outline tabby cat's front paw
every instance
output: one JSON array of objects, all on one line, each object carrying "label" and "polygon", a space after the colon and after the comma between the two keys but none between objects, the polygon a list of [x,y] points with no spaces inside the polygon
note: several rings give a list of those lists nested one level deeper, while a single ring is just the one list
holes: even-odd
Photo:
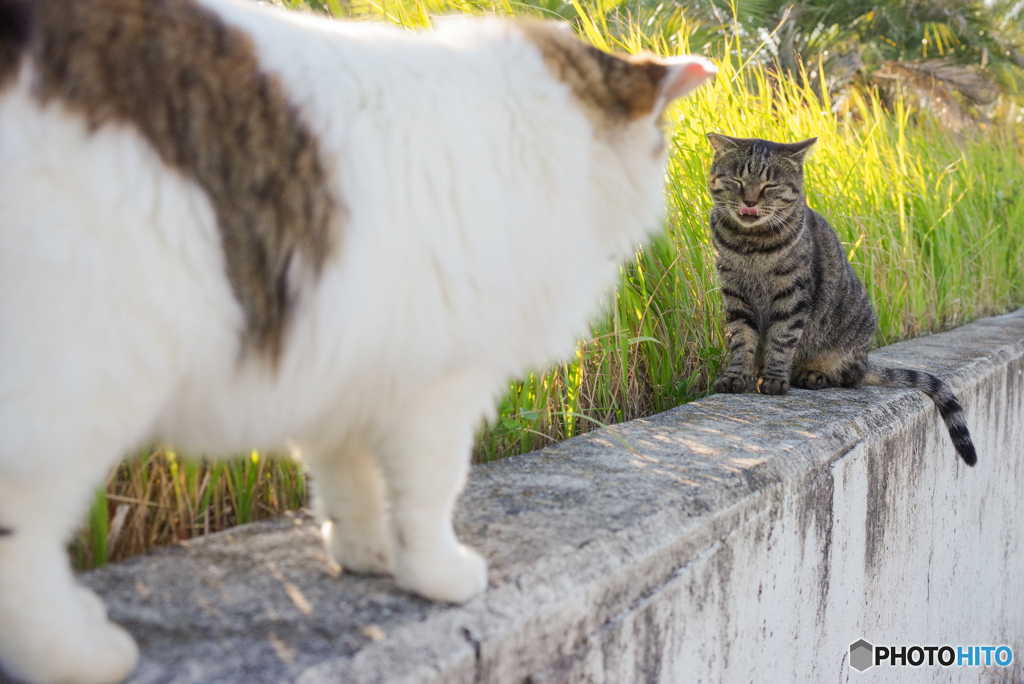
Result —
[{"label": "tabby cat's front paw", "polygon": [[398,561],[395,575],[399,586],[429,599],[452,603],[462,603],[483,592],[487,587],[487,563],[475,550],[459,544],[453,553],[445,553],[437,548],[428,553],[407,554]]},{"label": "tabby cat's front paw", "polygon": [[752,378],[738,374],[730,373],[725,373],[716,380],[713,386],[714,390],[718,393],[742,393],[746,391],[751,384]]},{"label": "tabby cat's front paw", "polygon": [[776,378],[768,378],[762,377],[758,382],[757,388],[759,393],[767,395],[779,395],[788,393],[789,383],[787,380]]}]

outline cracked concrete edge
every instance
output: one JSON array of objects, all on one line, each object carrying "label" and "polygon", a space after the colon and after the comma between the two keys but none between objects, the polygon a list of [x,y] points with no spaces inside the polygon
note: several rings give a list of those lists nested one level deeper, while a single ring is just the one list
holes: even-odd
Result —
[{"label": "cracked concrete edge", "polygon": [[[882,403],[850,419],[838,420],[823,439],[803,442],[775,463],[777,471],[770,489],[753,492],[704,517],[682,521],[669,513],[665,522],[651,525],[656,533],[636,539],[618,539],[575,551],[574,566],[588,569],[566,583],[546,581],[550,575],[538,566],[534,586],[492,589],[480,598],[397,634],[393,643],[372,645],[353,661],[329,661],[309,671],[299,681],[303,684],[343,681],[377,683],[380,671],[391,671],[395,682],[518,682],[558,658],[572,656],[571,648],[543,648],[542,644],[568,645],[656,594],[671,577],[683,571],[673,560],[683,557],[697,557],[727,535],[737,519],[755,509],[779,487],[837,461],[867,439],[878,439],[900,430],[905,421],[935,411],[931,400],[914,390],[893,393]],[[897,343],[872,353],[872,362],[892,367],[909,367],[940,374],[958,393],[1001,371],[1008,362],[1024,357],[1024,313],[1024,308],[1005,315],[981,320],[946,332]],[[585,442],[599,441],[603,449],[626,453],[626,449],[600,429],[544,450],[514,458],[532,458],[544,453],[565,453]],[[710,400],[734,401],[734,397],[710,397],[651,418],[638,420],[613,427],[626,441],[666,415],[702,408]],[[628,598],[609,604],[604,601],[612,586],[624,588]],[[407,655],[430,649],[436,659],[430,667]],[[526,635],[538,648],[525,652],[520,639]],[[672,527],[678,535],[666,541],[660,531]],[[460,635],[446,637],[447,647],[438,652],[438,635]],[[614,543],[621,544],[616,555],[607,552]]]}]

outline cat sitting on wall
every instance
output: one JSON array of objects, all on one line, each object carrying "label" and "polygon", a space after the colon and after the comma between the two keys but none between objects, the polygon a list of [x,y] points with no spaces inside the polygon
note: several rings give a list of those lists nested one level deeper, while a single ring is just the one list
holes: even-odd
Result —
[{"label": "cat sitting on wall", "polygon": [[455,539],[450,516],[467,474],[473,430],[511,375],[569,353],[623,260],[660,221],[665,147],[659,124],[665,106],[711,77],[715,68],[702,58],[613,57],[574,39],[563,27],[536,22],[454,19],[420,36],[396,28],[335,22],[224,0],[0,0],[0,663],[9,674],[31,682],[116,682],[137,662],[137,647],[125,631],[108,621],[99,598],[75,583],[62,546],[119,455],[149,440],[167,441],[194,454],[227,455],[258,449],[298,448],[314,474],[315,504],[331,556],[350,572],[393,573],[399,586],[435,600],[461,602],[486,589],[486,562]]},{"label": "cat sitting on wall", "polygon": [[716,392],[742,393],[751,388],[768,395],[786,394],[791,386],[807,390],[872,385],[918,389],[933,399],[948,429],[955,450],[967,466],[974,466],[978,459],[959,400],[948,385],[935,375],[917,370],[874,367],[868,357],[877,322],[867,291],[853,270],[838,236],[825,218],[807,205],[804,193],[804,156],[818,138],[792,143],[782,143],[753,138],[735,138],[711,132],[707,135],[714,152],[708,187],[714,202],[709,224],[725,310],[729,341],[728,366],[713,385]]}]

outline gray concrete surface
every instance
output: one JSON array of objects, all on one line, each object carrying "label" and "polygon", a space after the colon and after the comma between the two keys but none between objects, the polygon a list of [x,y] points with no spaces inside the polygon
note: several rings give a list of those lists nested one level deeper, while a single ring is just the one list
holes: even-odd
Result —
[{"label": "gray concrete surface", "polygon": [[[457,513],[457,533],[490,561],[490,589],[462,607],[433,604],[398,591],[388,579],[331,575],[312,520],[302,515],[241,527],[84,574],[81,579],[104,597],[112,615],[138,638],[144,656],[132,683],[292,682],[303,684],[334,682],[829,682],[1024,681],[1024,310],[878,351],[875,362],[936,372],[951,382],[965,406],[980,458],[973,470],[958,461],[931,401],[916,392],[884,389],[793,391],[788,397],[716,396],[615,428],[632,451],[601,430],[542,451],[475,468]],[[848,667],[849,644],[859,639],[886,645],[1010,645],[1015,653],[1011,668],[877,666],[861,674]]]}]

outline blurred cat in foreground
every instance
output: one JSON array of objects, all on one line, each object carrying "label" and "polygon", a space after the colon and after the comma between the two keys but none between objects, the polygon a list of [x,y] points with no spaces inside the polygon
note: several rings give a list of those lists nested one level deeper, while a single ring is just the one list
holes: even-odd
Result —
[{"label": "blurred cat in foreground", "polygon": [[467,475],[473,431],[511,375],[569,354],[622,262],[661,220],[666,151],[660,124],[664,108],[715,74],[704,58],[614,57],[577,40],[562,25],[493,19],[449,19],[421,35],[382,26],[334,22],[229,0],[0,0],[0,493],[0,662],[8,673],[30,682],[117,682],[133,669],[139,653],[129,634],[109,621],[98,597],[75,583],[63,547],[96,488],[123,453],[152,439],[211,456],[287,448],[299,450],[312,471],[315,507],[331,557],[351,572],[393,574],[400,587],[439,601],[463,602],[487,588],[486,563],[456,539],[450,517]]}]

